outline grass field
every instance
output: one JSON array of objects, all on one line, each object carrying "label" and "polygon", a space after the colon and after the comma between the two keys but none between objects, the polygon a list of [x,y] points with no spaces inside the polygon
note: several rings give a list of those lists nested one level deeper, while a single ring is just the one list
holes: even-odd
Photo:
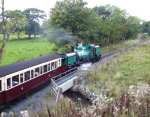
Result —
[{"label": "grass field", "polygon": [[98,89],[97,88],[96,84],[100,85],[100,87],[105,87],[103,88],[109,89],[110,94],[108,95],[112,96],[116,96],[119,95],[123,91],[127,89],[130,85],[135,85],[138,83],[143,83],[150,84],[150,71],[149,73],[150,67],[150,45],[146,45],[126,53],[122,55],[116,59],[97,68],[92,71],[89,76],[90,76],[89,79],[91,82],[91,84],[95,84],[95,86],[93,85],[91,85],[92,90]]},{"label": "grass field", "polygon": [[53,43],[48,42],[46,39],[30,39],[32,40],[26,39],[22,39],[24,40],[12,40],[8,41],[8,42],[4,50],[4,52],[0,66],[4,66],[5,65],[14,63],[20,61],[27,60],[38,57],[39,56],[44,55],[50,53],[51,53],[57,49],[56,45]]}]

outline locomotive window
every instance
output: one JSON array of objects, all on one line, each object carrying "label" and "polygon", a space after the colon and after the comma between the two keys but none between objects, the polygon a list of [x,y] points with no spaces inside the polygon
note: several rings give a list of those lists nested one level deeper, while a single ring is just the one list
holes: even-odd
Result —
[{"label": "locomotive window", "polygon": [[12,79],[12,86],[15,86],[19,84],[19,75],[15,75],[17,76],[13,76]]},{"label": "locomotive window", "polygon": [[82,48],[80,47],[78,47],[77,50],[82,50]]},{"label": "locomotive window", "polygon": [[34,76],[34,72],[35,71],[31,70],[31,78],[35,77]]},{"label": "locomotive window", "polygon": [[49,66],[45,65],[44,65],[43,69],[44,71],[45,74],[47,71],[47,67]]},{"label": "locomotive window", "polygon": [[2,90],[2,84],[1,83],[2,83],[0,79],[0,90],[1,92]]},{"label": "locomotive window", "polygon": [[24,78],[22,73],[21,75],[20,73],[20,81],[21,83],[25,80],[22,79]]},{"label": "locomotive window", "polygon": [[11,78],[8,78],[7,81],[7,89],[10,89],[11,87]]},{"label": "locomotive window", "polygon": [[35,69],[35,77],[39,75],[40,72],[39,67]]},{"label": "locomotive window", "polygon": [[30,78],[30,71],[26,71],[28,72],[25,72],[24,77],[25,77],[25,81],[29,80]]}]

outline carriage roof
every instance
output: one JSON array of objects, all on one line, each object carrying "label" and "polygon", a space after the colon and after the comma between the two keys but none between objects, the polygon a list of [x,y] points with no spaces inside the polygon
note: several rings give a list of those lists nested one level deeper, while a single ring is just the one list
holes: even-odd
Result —
[{"label": "carriage roof", "polygon": [[26,69],[37,65],[39,64],[43,64],[42,63],[50,61],[55,59],[60,58],[63,56],[59,54],[49,54],[51,55],[41,56],[41,57],[26,61],[24,61],[13,64],[2,67],[0,67],[0,77],[2,77],[8,75],[12,73]]}]

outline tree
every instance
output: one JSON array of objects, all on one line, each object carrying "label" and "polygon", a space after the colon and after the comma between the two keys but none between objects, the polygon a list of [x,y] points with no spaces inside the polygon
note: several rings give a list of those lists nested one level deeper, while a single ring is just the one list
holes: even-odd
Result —
[{"label": "tree", "polygon": [[100,17],[104,20],[110,17],[111,16],[111,12],[107,9],[107,6],[98,6],[100,7],[97,6],[93,8],[93,9],[99,17]]},{"label": "tree", "polygon": [[98,40],[100,43],[105,44],[114,43],[127,39],[131,38],[135,38],[138,33],[139,33],[139,29],[140,21],[139,19],[133,16],[128,16],[126,12],[125,11],[118,8],[114,6],[107,5],[105,6],[96,7],[93,9],[99,17],[100,22],[99,25],[99,34],[100,40]]},{"label": "tree", "polygon": [[57,2],[55,6],[52,10],[50,14],[50,24],[51,24],[57,27],[64,28],[67,32],[71,32],[74,35],[76,35],[81,38],[86,38],[85,35],[86,34],[89,32],[88,30],[91,24],[92,17],[91,16],[92,11],[88,8],[86,6],[86,2],[83,2],[83,0],[63,0],[65,1],[61,1]]},{"label": "tree", "polygon": [[129,16],[127,19],[127,24],[128,30],[126,36],[126,38],[135,38],[140,31],[141,31],[140,26],[140,21],[142,21],[138,18],[134,16]]},{"label": "tree", "polygon": [[41,10],[34,8],[29,8],[25,10],[24,13],[27,19],[26,32],[28,35],[30,39],[32,34],[33,35],[34,35],[35,38],[38,33],[39,35],[40,30],[40,23],[39,25],[40,20],[44,19],[46,16],[44,11],[42,10]]},{"label": "tree", "polygon": [[2,43],[0,49],[0,62],[1,62],[3,51],[3,50],[5,47],[7,39],[6,34],[6,30],[5,29],[6,25],[4,13],[5,11],[4,0],[1,0],[1,11],[2,9],[1,16],[1,27],[3,28],[1,28],[3,36]]},{"label": "tree", "polygon": [[24,30],[26,23],[26,18],[24,14],[19,10],[16,10],[12,11],[5,11],[5,15],[7,23],[6,28],[8,33],[12,33],[16,32],[17,34],[17,38],[19,39],[20,38],[20,34],[23,30],[24,32]]},{"label": "tree", "polygon": [[148,22],[144,22],[142,25],[142,32],[144,33],[148,33],[150,36],[150,21],[146,21]]},{"label": "tree", "polygon": [[92,9],[86,7],[86,3],[82,0],[64,0],[56,3],[55,7],[52,9],[50,15],[49,24],[52,24],[52,26],[61,28],[65,29],[66,32],[70,32],[74,35],[79,37],[81,41],[85,41],[87,42],[94,43],[96,42],[100,44],[105,45],[112,43],[117,43],[123,40],[125,40],[131,38],[135,38],[138,32],[139,32],[138,28],[140,23],[140,21],[138,18],[129,16],[128,15],[125,11],[120,9],[117,7],[108,5],[104,6],[98,6]]}]

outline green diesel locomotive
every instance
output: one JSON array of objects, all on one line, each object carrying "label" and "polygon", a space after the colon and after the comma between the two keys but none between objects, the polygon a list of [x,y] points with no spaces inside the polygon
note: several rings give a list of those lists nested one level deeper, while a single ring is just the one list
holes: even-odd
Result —
[{"label": "green diesel locomotive", "polygon": [[76,66],[82,64],[80,63],[89,62],[95,62],[99,60],[100,60],[101,56],[101,49],[98,45],[90,44],[79,44],[74,48],[74,52],[64,54],[62,58],[63,58],[62,61],[62,63],[63,65],[69,67],[67,68],[72,68]]},{"label": "green diesel locomotive", "polygon": [[86,62],[90,62],[88,61],[94,62],[100,60],[101,56],[101,50],[100,46],[92,44],[81,44],[83,43],[79,44],[74,48],[74,52],[77,53],[77,58],[78,56],[79,61]]}]

